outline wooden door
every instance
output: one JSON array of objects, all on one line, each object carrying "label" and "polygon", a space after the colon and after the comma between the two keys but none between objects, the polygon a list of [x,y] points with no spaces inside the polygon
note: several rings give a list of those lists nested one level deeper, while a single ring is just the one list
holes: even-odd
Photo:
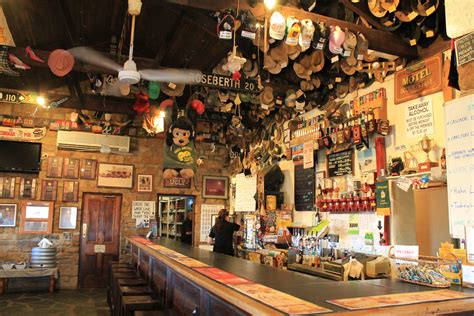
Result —
[{"label": "wooden door", "polygon": [[80,260],[79,279],[79,285],[82,287],[106,287],[108,262],[119,258],[120,230],[121,195],[108,195],[87,193],[83,195],[83,201]]}]

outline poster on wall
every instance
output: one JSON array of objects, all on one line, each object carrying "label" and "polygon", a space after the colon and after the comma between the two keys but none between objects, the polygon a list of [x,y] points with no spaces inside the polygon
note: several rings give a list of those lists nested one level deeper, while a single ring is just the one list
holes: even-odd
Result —
[{"label": "poster on wall", "polygon": [[134,167],[133,165],[117,164],[99,163],[98,174],[97,186],[100,187],[128,188],[133,188]]},{"label": "poster on wall", "polygon": [[218,214],[219,210],[220,210],[226,207],[222,204],[215,205],[207,204],[202,204],[201,207],[201,220],[200,237],[200,241],[202,242],[206,242],[211,229],[213,224],[212,220],[212,216]]},{"label": "poster on wall", "polygon": [[20,198],[23,199],[34,199],[36,196],[37,179],[24,178],[22,177],[20,181]]},{"label": "poster on wall", "polygon": [[405,119],[406,127],[405,129],[407,138],[419,138],[425,135],[429,135],[434,134],[434,119],[432,103],[432,99],[430,98],[424,99],[423,97],[419,102],[409,105],[405,108]]},{"label": "poster on wall", "polygon": [[450,233],[453,238],[465,238],[465,226],[474,226],[474,165],[473,161],[474,145],[474,95],[461,98],[445,103],[446,149],[447,181]]},{"label": "poster on wall", "polygon": [[156,218],[155,217],[156,204],[155,201],[132,201],[132,219],[136,219],[136,228],[149,228],[150,219]]},{"label": "poster on wall", "polygon": [[30,128],[8,127],[0,126],[0,139],[12,140],[27,141],[36,141],[41,139],[45,137],[46,133],[46,128]]},{"label": "poster on wall", "polygon": [[310,141],[303,144],[303,161],[304,169],[313,168],[314,166],[314,142],[312,141]]}]

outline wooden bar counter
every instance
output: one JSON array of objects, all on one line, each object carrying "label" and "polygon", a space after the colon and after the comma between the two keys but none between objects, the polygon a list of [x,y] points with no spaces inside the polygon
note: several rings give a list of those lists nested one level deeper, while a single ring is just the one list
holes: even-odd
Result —
[{"label": "wooden bar counter", "polygon": [[[295,272],[282,270],[241,259],[207,251],[165,238],[152,242],[155,244],[235,275],[333,311],[334,315],[349,313],[354,315],[381,314],[397,314],[412,315],[456,313],[474,312],[474,297],[463,299],[423,303],[365,310],[349,311],[326,301],[330,300],[436,290],[432,288],[402,282],[392,279],[340,282],[320,278]],[[162,299],[167,314],[176,315],[281,315],[287,314],[270,304],[264,304],[226,285],[212,279],[151,248],[149,242],[142,238],[126,237],[131,249],[131,259],[133,264],[138,266],[143,275],[149,278],[155,291]],[[453,285],[450,290],[474,294],[474,290]]]}]

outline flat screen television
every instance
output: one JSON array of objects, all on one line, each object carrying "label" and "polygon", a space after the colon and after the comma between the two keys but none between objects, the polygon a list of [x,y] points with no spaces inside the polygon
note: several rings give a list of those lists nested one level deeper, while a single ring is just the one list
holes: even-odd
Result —
[{"label": "flat screen television", "polygon": [[41,154],[42,144],[40,143],[27,142],[9,141],[0,140],[0,172],[11,172],[34,173],[39,173],[41,165]]}]

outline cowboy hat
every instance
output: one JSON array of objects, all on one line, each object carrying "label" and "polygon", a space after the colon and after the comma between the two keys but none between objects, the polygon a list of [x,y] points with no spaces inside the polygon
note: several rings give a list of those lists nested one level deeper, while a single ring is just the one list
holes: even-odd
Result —
[{"label": "cowboy hat", "polygon": [[294,62],[293,65],[293,69],[298,77],[305,80],[309,80],[310,76],[311,76],[312,72],[310,69],[306,68],[301,64],[297,62]]},{"label": "cowboy hat", "polygon": [[371,13],[376,17],[380,18],[384,16],[387,12],[387,10],[382,7],[381,4],[381,0],[368,0],[368,6]]},{"label": "cowboy hat", "polygon": [[356,66],[354,66],[348,65],[348,62],[346,58],[343,58],[340,62],[340,66],[343,72],[347,75],[351,76],[355,74],[356,70]]},{"label": "cowboy hat", "polygon": [[357,36],[352,32],[347,29],[345,31],[345,40],[343,44],[344,52],[344,56],[348,65],[352,66],[356,66],[357,60],[355,56],[355,49],[357,45]]},{"label": "cowboy hat", "polygon": [[73,68],[75,61],[74,56],[69,52],[65,50],[61,49],[56,49],[49,54],[48,61],[48,65],[50,69],[55,75],[59,77],[63,77],[69,73]]},{"label": "cowboy hat", "polygon": [[176,83],[168,82],[170,83],[165,83],[161,85],[161,91],[165,94],[171,97],[182,96],[184,91],[185,85],[186,84],[174,84]]},{"label": "cowboy hat", "polygon": [[321,50],[315,50],[311,55],[311,71],[314,72],[318,72],[322,70],[325,64],[325,60],[323,51]]},{"label": "cowboy hat", "polygon": [[344,80],[336,85],[336,94],[339,99],[344,99],[347,95],[349,91],[349,87],[348,80]]},{"label": "cowboy hat", "polygon": [[416,9],[417,0],[403,0],[398,7],[398,9],[395,14],[398,19],[402,22],[406,22],[407,23],[413,21],[418,15],[418,13]]},{"label": "cowboy hat", "polygon": [[298,44],[297,46],[289,46],[288,49],[288,55],[291,60],[295,60],[300,54],[301,52],[301,48]]},{"label": "cowboy hat", "polygon": [[266,85],[260,94],[260,100],[262,107],[266,107],[267,108],[271,107],[275,105],[274,100],[273,89],[270,85]]},{"label": "cowboy hat", "polygon": [[399,4],[400,0],[380,0],[380,5],[382,8],[390,13],[391,13],[395,12]]}]

